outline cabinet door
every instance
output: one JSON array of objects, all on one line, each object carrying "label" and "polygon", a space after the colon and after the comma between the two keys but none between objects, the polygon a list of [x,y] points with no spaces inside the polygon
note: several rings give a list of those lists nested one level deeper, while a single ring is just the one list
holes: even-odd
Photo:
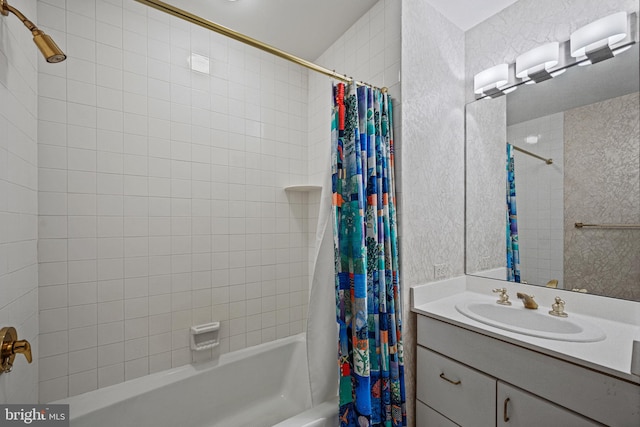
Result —
[{"label": "cabinet door", "polygon": [[601,426],[602,424],[597,423],[569,410],[525,391],[502,382],[498,381],[497,396],[497,426],[514,427],[529,427],[552,426],[574,427],[597,426]]}]

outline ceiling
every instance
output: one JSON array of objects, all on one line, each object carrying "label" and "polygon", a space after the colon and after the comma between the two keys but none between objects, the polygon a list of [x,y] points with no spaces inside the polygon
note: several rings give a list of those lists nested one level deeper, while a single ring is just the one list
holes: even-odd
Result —
[{"label": "ceiling", "polygon": [[466,31],[514,3],[519,0],[427,0],[431,5],[453,23],[464,31]]},{"label": "ceiling", "polygon": [[190,12],[271,45],[287,52],[311,61],[317,58],[379,0],[239,0],[235,1],[223,0],[164,0],[167,2]]},{"label": "ceiling", "polygon": [[[379,0],[239,0],[235,1],[223,0],[164,0],[169,3],[195,14],[305,59],[314,61]],[[465,31],[518,0],[425,0],[457,26]]]}]

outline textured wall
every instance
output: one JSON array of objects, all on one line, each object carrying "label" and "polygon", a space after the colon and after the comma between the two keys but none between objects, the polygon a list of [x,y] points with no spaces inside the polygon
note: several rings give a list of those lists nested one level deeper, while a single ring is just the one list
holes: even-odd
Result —
[{"label": "textured wall", "polygon": [[[54,0],[39,3],[41,22],[66,47],[70,58],[60,67],[41,67],[39,103],[40,243],[40,400],[46,402],[191,362],[189,326],[220,319],[222,341],[215,353],[234,350],[304,331],[308,296],[306,195],[285,193],[283,186],[306,181],[307,119],[307,70],[132,1],[80,0],[62,2]],[[210,76],[190,70],[188,60],[192,51],[210,58]],[[211,356],[211,350],[196,354],[198,358]]]},{"label": "textured wall", "polygon": [[[400,151],[401,179],[402,240],[401,244],[402,278],[407,292],[409,287],[434,280],[434,264],[446,264],[446,277],[464,274],[464,38],[464,33],[423,0],[405,0],[402,5],[402,146]],[[409,412],[412,417],[415,395],[415,315],[405,315],[405,358],[407,366],[407,381]],[[406,313],[409,307],[405,304]]]},{"label": "textured wall", "polygon": [[466,110],[466,237],[466,272],[470,274],[505,266],[506,255],[505,242],[505,192],[506,172],[505,168],[507,132],[506,119],[506,97],[467,104]]},{"label": "textured wall", "polygon": [[566,288],[587,288],[589,292],[640,301],[640,230],[588,229],[575,229],[574,222],[640,224],[640,100],[638,92],[565,112],[565,202],[564,215],[565,257],[564,261]]},{"label": "textured wall", "polygon": [[[37,228],[37,188],[38,184],[37,161],[37,96],[38,90],[37,67],[40,62],[42,67],[55,67],[59,64],[45,64],[33,43],[31,34],[15,16],[0,17],[0,255],[0,327],[15,326],[19,338],[30,340],[33,353],[33,364],[28,364],[20,354],[15,359],[13,372],[0,375],[0,403],[36,403],[38,396],[38,307]],[[36,0],[25,0],[16,6],[25,14],[37,23]]]}]

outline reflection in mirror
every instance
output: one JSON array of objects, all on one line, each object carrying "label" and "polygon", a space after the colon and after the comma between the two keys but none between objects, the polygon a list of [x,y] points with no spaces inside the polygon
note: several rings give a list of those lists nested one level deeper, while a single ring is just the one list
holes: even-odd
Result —
[{"label": "reflection in mirror", "polygon": [[[515,263],[510,268],[519,269],[520,281],[570,290],[586,290],[590,293],[640,301],[640,112],[638,43],[628,52],[591,66],[571,68],[561,76],[535,85],[523,85],[515,92],[497,99],[476,101],[466,106],[466,176],[467,182],[466,273],[507,280],[509,247]],[[507,212],[507,142],[514,146],[515,201],[510,224]],[[575,223],[595,224],[605,226],[576,228]]]}]

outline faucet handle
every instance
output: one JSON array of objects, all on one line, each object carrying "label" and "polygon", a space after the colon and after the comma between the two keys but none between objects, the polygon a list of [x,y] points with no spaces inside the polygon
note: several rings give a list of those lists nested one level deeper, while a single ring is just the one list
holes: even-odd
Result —
[{"label": "faucet handle", "polygon": [[504,305],[511,305],[511,302],[509,301],[509,297],[507,293],[507,289],[505,288],[499,288],[491,290],[494,293],[499,293],[499,298],[496,302],[499,304]]},{"label": "faucet handle", "polygon": [[31,347],[30,343],[26,340],[18,340],[13,343],[12,350],[13,354],[22,353],[25,357],[27,359],[28,363],[32,363],[32,354]]},{"label": "faucet handle", "polygon": [[549,314],[559,317],[568,317],[568,315],[564,310],[565,302],[559,297],[555,297],[555,302],[552,306],[552,310],[549,311]]}]

